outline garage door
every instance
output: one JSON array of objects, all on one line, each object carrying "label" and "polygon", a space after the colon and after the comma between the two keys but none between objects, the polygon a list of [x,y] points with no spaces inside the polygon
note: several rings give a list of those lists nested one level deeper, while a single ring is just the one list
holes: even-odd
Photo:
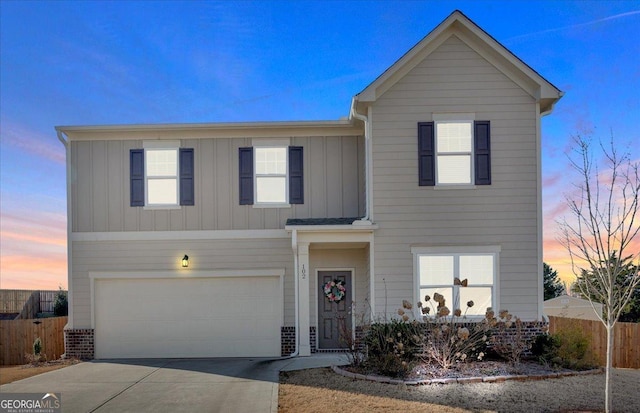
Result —
[{"label": "garage door", "polygon": [[97,358],[217,357],[267,357],[280,355],[280,329],[282,317],[282,295],[279,277],[262,277],[195,278],[191,279],[95,279],[94,286],[95,354]]}]

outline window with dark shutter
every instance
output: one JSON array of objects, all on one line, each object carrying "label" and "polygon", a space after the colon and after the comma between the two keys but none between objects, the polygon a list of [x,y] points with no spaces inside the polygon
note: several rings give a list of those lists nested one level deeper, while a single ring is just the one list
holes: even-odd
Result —
[{"label": "window with dark shutter", "polygon": [[289,204],[304,204],[304,182],[303,151],[303,147],[295,146],[289,146]]},{"label": "window with dark shutter", "polygon": [[475,185],[491,185],[491,170],[490,147],[490,121],[474,121],[474,145],[475,167]]},{"label": "window with dark shutter", "polygon": [[145,205],[145,201],[144,162],[144,149],[132,149],[130,152],[130,206],[135,207]]},{"label": "window with dark shutter", "polygon": [[254,196],[254,177],[253,168],[254,164],[253,159],[253,147],[245,147],[243,148],[239,148],[239,201],[240,205],[252,205],[254,202],[253,198]]},{"label": "window with dark shutter", "polygon": [[420,122],[418,125],[418,158],[419,180],[419,186],[434,186],[436,181],[435,178],[435,161],[434,138],[434,122]]},{"label": "window with dark shutter", "polygon": [[179,151],[180,184],[179,191],[180,189],[180,205],[195,205],[194,186],[194,152],[193,148],[181,148]]}]

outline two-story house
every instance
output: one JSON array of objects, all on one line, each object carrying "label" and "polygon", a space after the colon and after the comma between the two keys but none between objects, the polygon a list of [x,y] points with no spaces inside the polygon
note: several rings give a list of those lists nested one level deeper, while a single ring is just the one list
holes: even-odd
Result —
[{"label": "two-story house", "polygon": [[[69,321],[65,331],[66,355],[87,358],[254,356],[302,355],[340,347],[340,322],[347,331],[356,331],[360,316],[380,321],[393,315],[404,298],[415,303],[427,294],[442,293],[453,308],[475,301],[467,316],[482,316],[487,308],[506,309],[531,323],[542,318],[541,117],[550,112],[563,93],[457,10],[355,97],[347,120],[307,122],[270,122],[88,126],[63,126],[55,128],[67,151]],[[454,285],[454,278],[467,279],[468,286]]]}]

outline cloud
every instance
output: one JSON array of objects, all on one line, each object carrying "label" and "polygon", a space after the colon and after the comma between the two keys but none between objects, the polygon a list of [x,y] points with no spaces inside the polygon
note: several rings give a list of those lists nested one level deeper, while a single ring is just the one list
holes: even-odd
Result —
[{"label": "cloud", "polygon": [[543,243],[543,260],[555,270],[557,271],[560,278],[569,285],[575,281],[575,276],[572,269],[570,257],[564,246],[561,245],[560,242],[554,239],[546,239]]},{"label": "cloud", "polygon": [[622,13],[583,23],[575,24],[556,28],[548,29],[536,32],[515,36],[505,40],[507,42],[515,40],[519,40],[524,38],[536,36],[561,31],[575,29],[589,26],[609,21],[627,17],[640,14],[640,10],[635,10],[628,12]]},{"label": "cloud", "polygon": [[565,173],[564,173],[559,172],[552,175],[543,177],[542,184],[542,186],[546,188],[552,186],[553,186],[557,183],[562,180],[562,179],[565,175]]},{"label": "cloud", "polygon": [[30,254],[28,255],[22,255],[2,256],[0,259],[0,268],[2,268],[2,275],[0,281],[0,287],[4,289],[56,289],[60,286],[67,288],[67,274],[66,251],[56,255],[39,256]]},{"label": "cloud", "polygon": [[2,211],[0,218],[0,259],[1,287],[11,289],[57,289],[59,285],[65,287],[67,283],[66,217],[64,214],[25,209],[20,211]]},{"label": "cloud", "polygon": [[547,209],[544,213],[545,221],[551,222],[555,222],[559,219],[563,217],[569,209],[568,203],[564,202],[560,202]]},{"label": "cloud", "polygon": [[51,135],[43,135],[28,128],[14,123],[3,118],[1,132],[1,139],[3,143],[25,151],[33,155],[64,165],[66,160],[66,156],[64,148],[54,137],[53,130]]},{"label": "cloud", "polygon": [[60,246],[66,246],[66,239],[54,238],[47,236],[39,236],[35,235],[14,233],[15,232],[1,231],[1,237],[13,241],[46,244]]}]

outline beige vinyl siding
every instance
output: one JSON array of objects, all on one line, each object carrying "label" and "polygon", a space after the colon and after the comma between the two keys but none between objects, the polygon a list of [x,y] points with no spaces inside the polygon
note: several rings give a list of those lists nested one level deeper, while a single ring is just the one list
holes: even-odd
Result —
[{"label": "beige vinyl siding", "polygon": [[313,276],[310,283],[310,290],[309,294],[310,304],[310,325],[317,326],[318,291],[321,287],[320,283],[317,278],[317,269],[354,269],[352,281],[355,289],[354,306],[354,312],[357,322],[370,312],[369,299],[369,258],[368,247],[364,248],[350,249],[316,249],[311,246],[309,255],[310,259],[309,263]]},{"label": "beige vinyl siding", "polygon": [[130,207],[129,150],[142,147],[142,140],[77,140],[71,142],[73,232],[212,230],[249,229],[283,229],[287,218],[356,217],[364,211],[364,138],[352,136],[315,136],[290,138],[291,145],[304,146],[305,182],[305,203],[284,208],[255,208],[249,205],[238,205],[238,148],[253,145],[250,138],[181,139],[181,147],[194,148],[195,164],[195,205],[176,209],[150,210],[139,207]]},{"label": "beige vinyl siding", "polygon": [[[388,311],[393,312],[401,303],[401,299],[413,299],[413,266],[411,246],[446,246],[501,245],[499,276],[499,306],[525,319],[536,319],[538,310],[538,276],[537,159],[536,144],[537,107],[535,100],[522,89],[459,39],[452,36],[376,101],[372,108],[373,152],[373,203],[374,219],[380,229],[375,232],[376,313],[384,312],[386,280]],[[475,113],[475,120],[491,120],[491,152],[492,184],[471,189],[444,189],[418,186],[417,137],[417,122],[432,120],[432,113]]]},{"label": "beige vinyl siding", "polygon": [[[74,328],[91,328],[91,298],[89,272],[123,272],[175,270],[187,277],[190,271],[269,269],[285,269],[284,284],[284,325],[294,325],[294,302],[293,255],[290,238],[276,239],[213,240],[149,241],[76,241],[72,243],[73,252],[72,279]],[[190,258],[189,269],[180,268],[180,259],[186,252]],[[238,302],[237,306],[251,306],[252,302]],[[166,306],[172,306],[169,301]]]}]

